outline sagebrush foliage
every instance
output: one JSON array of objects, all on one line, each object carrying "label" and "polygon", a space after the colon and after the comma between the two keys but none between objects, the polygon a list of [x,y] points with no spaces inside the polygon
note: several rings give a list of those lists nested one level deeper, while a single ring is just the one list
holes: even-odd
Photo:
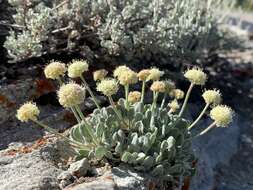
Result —
[{"label": "sagebrush foliage", "polygon": [[44,1],[32,0],[26,1],[20,0],[9,0],[9,3],[16,9],[16,13],[13,17],[18,28],[10,32],[5,44],[11,58],[16,61],[48,53],[52,53],[62,51],[72,51],[79,52],[91,60],[95,57],[116,57],[125,62],[137,60],[158,60],[166,63],[167,58],[178,59],[176,58],[192,60],[203,57],[204,53],[216,51],[220,48],[229,48],[227,43],[231,44],[231,38],[223,31],[218,28],[218,17],[213,11],[223,7],[220,4],[221,0],[217,2],[212,0],[205,2],[201,0],[128,0],[71,0],[73,1],[61,0]]}]

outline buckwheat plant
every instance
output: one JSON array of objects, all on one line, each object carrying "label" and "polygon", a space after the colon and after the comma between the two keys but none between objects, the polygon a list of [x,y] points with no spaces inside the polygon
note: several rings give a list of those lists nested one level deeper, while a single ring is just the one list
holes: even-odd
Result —
[{"label": "buckwheat plant", "polygon": [[[219,90],[206,90],[203,94],[203,98],[206,104],[199,116],[195,121],[191,122],[183,118],[184,112],[193,87],[206,84],[207,76],[200,68],[192,68],[185,72],[184,76],[191,83],[185,97],[183,91],[176,88],[175,84],[169,80],[162,80],[163,72],[156,68],[146,69],[139,72],[138,73],[125,66],[120,66],[116,68],[113,74],[114,77],[107,77],[108,72],[105,70],[99,70],[94,72],[94,78],[97,82],[97,91],[101,93],[107,97],[110,103],[109,107],[101,107],[99,104],[84,78],[85,72],[88,72],[88,63],[83,60],[75,60],[65,69],[65,64],[57,62],[51,62],[45,69],[46,77],[50,79],[58,79],[60,86],[58,93],[59,102],[63,107],[72,111],[77,120],[77,124],[71,128],[67,137],[39,121],[39,110],[35,103],[29,102],[20,107],[17,112],[17,117],[20,121],[25,122],[32,121],[45,129],[70,143],[76,151],[78,158],[85,157],[111,163],[112,165],[116,165],[120,163],[125,163],[137,170],[141,172],[146,172],[154,177],[158,177],[166,182],[177,180],[185,176],[190,176],[194,174],[194,168],[193,163],[195,159],[191,145],[192,137],[190,130],[195,126],[207,110],[211,107],[210,116],[214,122],[194,137],[202,136],[207,132],[216,127],[227,127],[232,120],[233,112],[228,106],[221,105],[221,95]],[[85,117],[80,108],[85,98],[85,89],[87,89],[97,107],[90,116]],[[84,84],[80,85],[72,81],[64,82],[64,74],[67,69],[69,78],[80,78]],[[117,101],[113,99],[122,85],[125,91],[125,96]],[[147,104],[145,100],[148,85],[153,94],[153,101]],[[131,91],[131,87],[139,81],[143,84],[141,91]],[[163,96],[162,105],[158,104],[158,96]]]}]

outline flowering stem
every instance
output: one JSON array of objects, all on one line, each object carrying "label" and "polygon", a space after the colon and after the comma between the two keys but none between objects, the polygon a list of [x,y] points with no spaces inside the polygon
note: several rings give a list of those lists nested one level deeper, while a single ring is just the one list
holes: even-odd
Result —
[{"label": "flowering stem", "polygon": [[70,144],[79,148],[87,148],[88,151],[89,150],[91,149],[88,149],[88,146],[86,146],[77,142],[74,141],[63,135],[54,129],[50,127],[49,127],[41,122],[37,120],[31,120],[34,122],[45,129],[49,132],[69,142],[70,143],[72,143]]},{"label": "flowering stem", "polygon": [[144,100],[145,90],[146,81],[145,80],[142,82],[142,86],[141,99],[142,104]]},{"label": "flowering stem", "polygon": [[80,117],[79,117],[77,112],[76,111],[74,107],[71,107],[71,109],[74,115],[78,122],[79,124],[81,121]]},{"label": "flowering stem", "polygon": [[129,107],[128,97],[129,91],[129,85],[126,85],[124,86],[125,90],[125,99],[126,101],[125,106],[128,111]]},{"label": "flowering stem", "polygon": [[84,121],[84,125],[85,125],[90,137],[92,138],[93,142],[97,145],[99,144],[95,135],[94,136],[94,131],[92,130],[92,126],[90,126],[90,125],[86,120],[86,119],[81,110],[79,106],[78,105],[76,106],[75,107],[79,115],[82,119],[83,123]]},{"label": "flowering stem", "polygon": [[101,107],[100,107],[96,98],[93,93],[88,84],[84,78],[83,76],[80,76],[81,79],[84,84],[85,87],[91,96],[94,102],[98,109],[101,109]]},{"label": "flowering stem", "polygon": [[196,120],[190,125],[188,129],[190,130],[191,129],[195,126],[193,125],[196,125],[202,117],[208,108],[210,104],[206,104],[204,108]]},{"label": "flowering stem", "polygon": [[119,122],[123,122],[124,125],[128,126],[127,123],[126,124],[122,116],[118,111],[115,105],[111,96],[108,96],[109,101],[115,113],[119,120]]},{"label": "flowering stem", "polygon": [[153,102],[151,108],[151,114],[152,114],[151,118],[150,125],[152,125],[154,121],[154,117],[155,115],[154,111],[156,107],[157,100],[158,96],[159,93],[157,92],[153,92]]},{"label": "flowering stem", "polygon": [[189,97],[192,90],[194,86],[194,85],[195,84],[191,83],[188,90],[184,100],[184,102],[179,114],[179,116],[180,118],[183,114],[185,110]]},{"label": "flowering stem", "polygon": [[214,122],[207,127],[207,128],[197,135],[198,136],[199,136],[203,135],[216,126],[216,122]]},{"label": "flowering stem", "polygon": [[167,96],[167,93],[164,93],[164,95],[161,105],[161,107],[159,108],[163,109]]}]

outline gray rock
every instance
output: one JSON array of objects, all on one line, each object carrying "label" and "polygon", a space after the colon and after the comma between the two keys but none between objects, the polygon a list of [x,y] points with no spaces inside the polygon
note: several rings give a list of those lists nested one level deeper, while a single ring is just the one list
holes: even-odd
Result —
[{"label": "gray rock", "polygon": [[90,165],[87,158],[83,158],[83,159],[76,162],[73,162],[72,165],[71,163],[69,168],[68,171],[69,172],[73,175],[79,177],[85,176],[90,168]]},{"label": "gray rock", "polygon": [[9,190],[56,190],[60,189],[58,184],[57,177],[61,171],[57,168],[51,163],[42,159],[40,151],[36,151],[26,154],[21,154],[13,157],[7,156],[1,156],[0,161],[1,165],[0,166],[0,189]]},{"label": "gray rock", "polygon": [[101,179],[86,183],[83,183],[70,188],[65,189],[67,190],[119,190],[113,180],[107,179],[102,179],[101,177]]},{"label": "gray rock", "polygon": [[116,168],[112,168],[111,174],[110,174],[114,180],[114,181],[117,186],[119,190],[144,190],[148,189],[146,186],[145,181],[146,179],[140,174],[136,172],[125,167],[122,168],[118,167],[114,167]]},{"label": "gray rock", "polygon": [[69,180],[74,177],[72,175],[71,173],[67,171],[62,171],[64,172],[60,173],[59,177],[58,175],[57,178],[59,180]]}]

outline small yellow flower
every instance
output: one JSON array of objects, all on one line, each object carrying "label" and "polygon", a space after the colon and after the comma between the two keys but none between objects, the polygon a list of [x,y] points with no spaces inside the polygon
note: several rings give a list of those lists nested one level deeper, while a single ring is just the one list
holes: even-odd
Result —
[{"label": "small yellow flower", "polygon": [[210,111],[210,117],[215,121],[217,126],[220,127],[225,127],[230,123],[232,122],[233,116],[233,112],[231,108],[227,106],[223,105],[219,105],[215,107]]},{"label": "small yellow flower", "polygon": [[82,75],[85,71],[89,71],[88,70],[89,65],[88,65],[87,61],[83,60],[73,60],[71,64],[68,67],[68,76],[71,78],[77,78],[81,76],[82,76]]},{"label": "small yellow flower", "polygon": [[97,90],[101,92],[105,95],[107,96],[111,96],[117,93],[117,92],[119,88],[117,82],[115,79],[106,79],[102,80],[99,84],[98,82],[97,89]]},{"label": "small yellow flower", "polygon": [[146,81],[148,77],[150,74],[150,70],[148,69],[143,69],[145,70],[141,70],[138,74],[139,75],[137,75],[140,81]]},{"label": "small yellow flower", "polygon": [[131,103],[135,103],[140,101],[141,97],[141,93],[137,91],[132,91],[134,92],[130,92],[128,96],[128,101]]},{"label": "small yellow flower", "polygon": [[160,79],[164,74],[164,72],[159,70],[160,69],[155,68],[151,68],[153,69],[150,69],[150,74],[147,78],[147,81],[151,80],[155,81],[160,80]]},{"label": "small yellow flower", "polygon": [[40,112],[38,108],[35,103],[29,102],[26,103],[20,107],[17,111],[17,115],[16,116],[19,120],[23,122],[27,122],[29,120],[37,120],[37,118]]},{"label": "small yellow flower", "polygon": [[167,105],[171,108],[171,112],[176,112],[180,107],[177,100],[176,99],[172,101]]},{"label": "small yellow flower", "polygon": [[45,67],[44,71],[44,75],[45,73],[46,78],[53,79],[53,80],[58,79],[65,74],[66,70],[65,64],[58,61],[54,61],[50,63]]},{"label": "small yellow flower", "polygon": [[206,103],[207,104],[211,104],[216,105],[220,104],[221,100],[221,95],[219,91],[220,90],[206,90],[202,95],[202,96],[204,99]]},{"label": "small yellow flower", "polygon": [[157,81],[153,82],[153,83],[150,88],[152,90],[150,91],[159,92],[165,92],[166,88],[166,86],[164,82],[160,81]]},{"label": "small yellow flower", "polygon": [[169,80],[165,80],[164,82],[166,87],[166,93],[168,93],[168,94],[172,92],[175,88],[175,83]]},{"label": "small yellow flower", "polygon": [[192,69],[191,69],[185,72],[184,76],[192,83],[196,85],[204,85],[207,79],[207,75],[200,69],[198,68],[194,68]]},{"label": "small yellow flower", "polygon": [[75,83],[69,83],[61,86],[58,92],[59,103],[64,107],[69,108],[73,106],[75,106],[81,104],[84,100],[85,96],[85,92],[83,88],[79,85]]},{"label": "small yellow flower", "polygon": [[124,86],[127,85],[134,84],[138,82],[137,72],[136,74],[134,71],[130,70],[127,71],[125,71],[121,72],[121,73],[118,77],[119,83]]},{"label": "small yellow flower", "polygon": [[185,98],[184,97],[184,92],[182,90],[178,89],[173,89],[175,90],[171,91],[170,95],[173,97],[174,97],[178,100]]},{"label": "small yellow flower", "polygon": [[108,71],[104,69],[99,69],[101,70],[96,70],[98,71],[93,72],[93,78],[95,81],[99,81],[97,80],[101,81],[102,80],[107,76],[108,72]]},{"label": "small yellow flower", "polygon": [[124,65],[122,66],[120,66],[115,69],[113,75],[115,77],[119,77],[122,73],[123,72],[131,70],[130,68]]}]

